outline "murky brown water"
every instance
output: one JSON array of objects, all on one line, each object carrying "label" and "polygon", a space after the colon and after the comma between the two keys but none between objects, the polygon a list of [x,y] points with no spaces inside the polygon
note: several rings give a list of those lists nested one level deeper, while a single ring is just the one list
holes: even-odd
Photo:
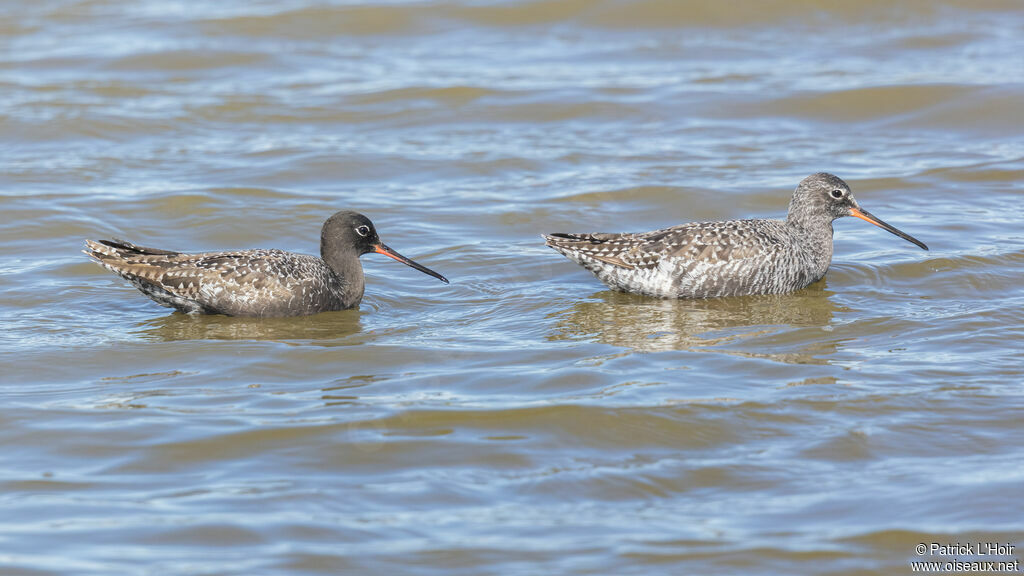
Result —
[{"label": "murky brown water", "polygon": [[[917,543],[994,542],[1024,546],[1024,354],[1024,193],[1024,12],[1016,2],[857,2],[833,8],[791,0],[744,6],[668,0],[421,1],[176,3],[56,1],[8,4],[0,29],[0,574],[504,574],[911,573],[911,560],[952,560],[953,556],[914,553]],[[541,231],[643,231],[698,219],[783,215],[795,183],[820,170],[849,180],[864,207],[930,245],[928,253],[852,218],[836,222],[836,255],[826,280],[793,295],[692,302],[654,300],[608,292],[583,270],[541,244]],[[266,246],[315,253],[323,219],[342,207],[367,213],[387,243],[450,277],[450,287],[386,259],[367,255],[368,292],[361,310],[269,321],[170,314],[79,254],[84,239],[114,236],[179,251]]]}]

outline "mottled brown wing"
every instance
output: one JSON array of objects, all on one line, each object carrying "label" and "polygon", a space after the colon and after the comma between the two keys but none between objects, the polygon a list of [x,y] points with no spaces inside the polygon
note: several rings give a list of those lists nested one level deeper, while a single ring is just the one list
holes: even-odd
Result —
[{"label": "mottled brown wing", "polygon": [[290,253],[279,250],[249,250],[240,252],[224,252],[199,254],[184,267],[169,271],[165,276],[165,283],[176,285],[177,289],[191,293],[208,308],[230,314],[261,314],[259,310],[250,308],[265,303],[269,305],[289,302],[295,294],[307,292],[310,284],[318,278],[315,274],[322,267],[317,259],[311,256]]},{"label": "mottled brown wing", "polygon": [[712,264],[749,258],[766,258],[782,248],[782,242],[772,233],[773,222],[764,220],[738,220],[721,222],[692,223],[642,234],[643,241],[623,257],[624,261],[637,267],[646,266],[657,266],[661,258],[672,258],[695,262],[700,261]]}]

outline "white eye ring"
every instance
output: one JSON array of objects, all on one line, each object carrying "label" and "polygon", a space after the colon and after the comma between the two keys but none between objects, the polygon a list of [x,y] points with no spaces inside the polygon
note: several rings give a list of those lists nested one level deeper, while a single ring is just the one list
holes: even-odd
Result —
[{"label": "white eye ring", "polygon": [[835,189],[831,191],[831,196],[836,199],[838,199],[842,198],[843,194],[842,190]]},{"label": "white eye ring", "polygon": [[369,227],[365,225],[361,225],[355,229],[356,233],[360,236],[365,237],[369,235],[370,231]]}]

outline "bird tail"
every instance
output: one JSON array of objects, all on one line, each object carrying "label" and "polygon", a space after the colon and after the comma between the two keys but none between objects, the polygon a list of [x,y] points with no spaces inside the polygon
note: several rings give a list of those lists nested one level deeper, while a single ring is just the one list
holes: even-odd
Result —
[{"label": "bird tail", "polygon": [[623,244],[624,235],[620,234],[598,233],[554,233],[542,235],[547,245],[573,260],[583,264],[588,260],[594,260],[620,267],[629,268],[634,267],[621,259],[623,247],[628,245]]},{"label": "bird tail", "polygon": [[590,246],[602,243],[601,234],[554,233],[549,234],[542,234],[547,246],[554,248],[566,248],[570,249],[582,246]]},{"label": "bird tail", "polygon": [[[82,251],[94,261],[105,268],[130,280],[141,279],[149,281],[157,281],[167,267],[161,266],[159,260],[179,253],[171,251],[142,247],[123,240],[114,239],[97,241],[86,240],[87,249]],[[164,258],[146,258],[152,256]]]}]

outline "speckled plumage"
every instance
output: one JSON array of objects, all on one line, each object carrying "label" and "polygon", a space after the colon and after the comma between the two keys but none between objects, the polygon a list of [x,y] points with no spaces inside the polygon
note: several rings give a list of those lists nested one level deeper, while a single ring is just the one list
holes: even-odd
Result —
[{"label": "speckled plumage", "polygon": [[559,233],[544,236],[547,245],[588,269],[610,288],[658,297],[693,298],[785,293],[805,287],[821,279],[830,265],[832,254],[833,220],[847,215],[862,218],[926,249],[924,244],[886,224],[859,207],[846,183],[832,174],[820,173],[809,176],[800,183],[793,194],[786,220],[757,219],[692,223],[644,233],[607,233],[585,234]]},{"label": "speckled plumage", "polygon": [[381,243],[371,221],[359,213],[343,211],[337,213],[325,222],[321,235],[321,258],[272,249],[196,253],[192,254],[143,247],[119,240],[86,241],[88,250],[83,251],[100,265],[120,275],[157,303],[188,313],[222,314],[234,316],[293,316],[353,308],[362,300],[365,284],[359,256],[369,252],[382,253],[447,282],[444,277],[400,255]]}]

